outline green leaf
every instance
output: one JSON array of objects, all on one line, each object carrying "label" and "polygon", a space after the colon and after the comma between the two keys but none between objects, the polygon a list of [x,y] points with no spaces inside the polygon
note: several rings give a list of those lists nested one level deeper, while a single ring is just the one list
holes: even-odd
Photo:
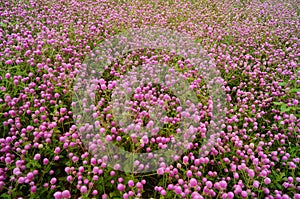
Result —
[{"label": "green leaf", "polygon": [[284,86],[288,83],[284,82],[281,82],[277,85],[282,86]]},{"label": "green leaf", "polygon": [[5,193],[3,194],[1,194],[0,197],[4,199],[10,199],[11,197],[11,196]]},{"label": "green leaf", "polygon": [[295,92],[300,92],[300,88],[294,88],[288,91],[291,93],[295,93],[293,92],[297,93]]},{"label": "green leaf", "polygon": [[5,23],[1,22],[0,21],[0,26],[4,28],[8,27],[7,26]]},{"label": "green leaf", "polygon": [[111,192],[110,195],[111,198],[119,198],[117,199],[121,198],[117,196],[119,195],[114,192]]},{"label": "green leaf", "polygon": [[276,105],[282,105],[284,103],[282,102],[272,102]]},{"label": "green leaf", "polygon": [[281,190],[283,188],[281,184],[280,183],[276,183],[276,187]]},{"label": "green leaf", "polygon": [[287,107],[287,104],[282,104],[280,110],[281,110],[281,114],[285,112],[289,112],[291,109],[291,107]]}]

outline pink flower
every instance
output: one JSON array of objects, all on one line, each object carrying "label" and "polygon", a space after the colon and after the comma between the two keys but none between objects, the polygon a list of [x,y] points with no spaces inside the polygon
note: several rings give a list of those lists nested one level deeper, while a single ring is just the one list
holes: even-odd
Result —
[{"label": "pink flower", "polygon": [[11,60],[7,60],[5,63],[5,64],[10,65],[14,64],[13,63],[13,61]]},{"label": "pink flower", "polygon": [[49,163],[49,160],[46,158],[43,159],[43,164],[46,165]]},{"label": "pink flower", "polygon": [[112,141],[112,136],[111,135],[107,135],[106,138],[107,143],[108,142]]},{"label": "pink flower", "polygon": [[266,170],[262,170],[260,173],[260,174],[262,177],[266,177],[267,175],[267,171]]},{"label": "pink flower", "polygon": [[139,183],[136,183],[136,187],[139,189],[143,189],[143,184],[141,182],[137,182]]},{"label": "pink flower", "polygon": [[195,178],[191,178],[190,181],[190,186],[194,187],[197,186],[197,180]]},{"label": "pink flower", "polygon": [[71,195],[69,190],[64,190],[62,193],[62,197],[67,199],[71,198]]},{"label": "pink flower", "polygon": [[105,133],[106,129],[105,131],[105,128],[100,128],[100,133]]},{"label": "pink flower", "polygon": [[119,191],[124,191],[125,190],[125,186],[123,184],[119,184],[118,183],[117,188]]},{"label": "pink flower", "polygon": [[252,178],[255,176],[255,173],[253,169],[249,169],[248,172],[249,177]]},{"label": "pink flower", "polygon": [[127,193],[124,193],[123,195],[123,199],[128,199],[129,197]]},{"label": "pink flower", "polygon": [[84,167],[82,166],[80,166],[78,170],[79,170],[79,172],[83,173],[84,171]]},{"label": "pink flower", "polygon": [[67,176],[67,181],[70,182],[74,179],[73,178],[72,176]]},{"label": "pink flower", "polygon": [[34,177],[33,173],[31,172],[30,171],[27,175],[27,179],[32,180]]},{"label": "pink flower", "polygon": [[93,190],[92,195],[94,196],[98,195],[98,191],[97,190]]},{"label": "pink flower", "polygon": [[41,155],[39,154],[35,154],[34,159],[35,160],[39,160],[41,157]]},{"label": "pink flower", "polygon": [[259,182],[255,180],[253,183],[253,187],[257,188],[261,185],[260,184]]},{"label": "pink flower", "polygon": [[212,188],[212,184],[213,185],[211,181],[207,181],[206,184],[207,188]]},{"label": "pink flower", "polygon": [[228,199],[233,199],[234,197],[234,193],[232,192],[228,192],[227,195]]},{"label": "pink flower", "polygon": [[192,175],[192,171],[188,170],[186,173],[186,175],[189,179]]},{"label": "pink flower", "polygon": [[6,73],[5,78],[10,79],[11,75],[8,73]]},{"label": "pink flower", "polygon": [[134,185],[134,181],[133,180],[129,180],[128,182],[128,186],[131,187],[135,186]]},{"label": "pink flower", "polygon": [[180,186],[176,186],[175,189],[174,189],[176,194],[181,194],[182,192],[182,188]]},{"label": "pink flower", "polygon": [[227,188],[227,182],[223,180],[219,183],[221,189],[223,189],[223,190]]},{"label": "pink flower", "polygon": [[248,195],[247,191],[242,191],[241,194],[242,198],[246,198]]},{"label": "pink flower", "polygon": [[271,183],[271,179],[267,177],[267,178],[264,179],[264,183],[267,185]]},{"label": "pink flower", "polygon": [[52,178],[50,181],[51,184],[55,184],[57,181],[57,179],[56,178]]},{"label": "pink flower", "polygon": [[80,191],[81,193],[86,194],[87,192],[87,188],[84,184],[84,186],[81,186]]},{"label": "pink flower", "polygon": [[36,193],[37,187],[36,186],[32,186],[30,190],[32,193]]},{"label": "pink flower", "polygon": [[188,163],[189,159],[187,156],[184,156],[183,159],[183,163],[186,164]]},{"label": "pink flower", "polygon": [[239,175],[236,171],[234,174],[234,178],[237,179],[239,178]]},{"label": "pink flower", "polygon": [[294,199],[300,199],[300,194],[299,193],[295,193],[294,195]]},{"label": "pink flower", "polygon": [[159,168],[157,171],[157,172],[159,175],[163,175],[164,173],[164,169],[163,168]]},{"label": "pink flower", "polygon": [[19,177],[18,182],[19,184],[23,184],[25,180],[24,177]]},{"label": "pink flower", "polygon": [[58,191],[53,194],[53,195],[55,199],[62,199],[62,197],[63,197],[61,192],[59,191]]}]

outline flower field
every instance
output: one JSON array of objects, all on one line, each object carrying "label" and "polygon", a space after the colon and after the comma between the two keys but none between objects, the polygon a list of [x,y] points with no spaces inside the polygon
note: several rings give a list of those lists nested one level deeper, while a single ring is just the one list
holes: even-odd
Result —
[{"label": "flower field", "polygon": [[[300,53],[300,0],[127,0],[7,0],[0,0],[0,198],[50,198],[61,199],[74,198],[127,199],[131,198],[158,199],[184,198],[189,199],[214,198],[231,199],[235,198],[300,199]],[[136,82],[139,78],[143,81],[137,86]],[[146,136],[146,130],[152,133]]]}]

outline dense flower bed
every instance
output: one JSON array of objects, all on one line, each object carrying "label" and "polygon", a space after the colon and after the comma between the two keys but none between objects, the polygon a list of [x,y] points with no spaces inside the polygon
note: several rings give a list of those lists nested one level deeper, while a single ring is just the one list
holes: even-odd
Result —
[{"label": "dense flower bed", "polygon": [[[90,0],[57,1],[47,0],[0,1],[0,134],[0,198],[189,198],[300,198],[300,172],[299,168],[300,156],[299,140],[300,124],[300,77],[299,0],[247,0],[233,1],[229,0],[197,1],[170,0],[138,1]],[[117,164],[112,168],[107,165],[108,156],[94,157],[83,143],[77,126],[73,118],[72,100],[74,79],[79,75],[84,61],[102,41],[131,28],[145,28],[147,27],[159,27],[183,33],[199,43],[215,63],[224,81],[222,89],[226,94],[226,117],[218,134],[218,138],[210,150],[199,157],[199,148],[206,139],[205,135],[211,110],[211,103],[202,77],[193,75],[189,62],[169,52],[148,49],[130,53],[111,64],[99,85],[97,112],[95,116],[99,121],[100,132],[105,135],[105,139],[129,151],[148,152],[165,147],[172,139],[172,133],[176,133],[174,125],[180,121],[181,109],[175,96],[157,85],[149,84],[134,90],[134,95],[130,102],[132,114],[135,118],[135,128],[145,125],[151,126],[153,122],[146,117],[152,105],[161,105],[169,114],[164,122],[169,125],[165,130],[150,138],[135,135],[130,137],[122,132],[114,120],[109,103],[111,96],[120,76],[134,65],[153,63],[165,63],[177,69],[186,77],[200,102],[193,110],[199,112],[199,127],[194,141],[190,143],[188,150],[181,156],[172,155],[174,161],[170,166],[160,162],[157,171],[149,173],[120,171]],[[142,171],[145,166],[136,161],[133,166]]]}]

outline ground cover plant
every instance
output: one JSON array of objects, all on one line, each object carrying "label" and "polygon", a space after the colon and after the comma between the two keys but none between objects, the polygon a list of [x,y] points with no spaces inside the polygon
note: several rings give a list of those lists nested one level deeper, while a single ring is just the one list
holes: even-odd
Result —
[{"label": "ground cover plant", "polygon": [[[74,0],[70,1],[36,0],[6,1],[0,0],[0,198],[143,198],[270,198],[300,198],[300,150],[299,146],[300,118],[300,79],[299,0],[294,0],[211,0],[184,1],[180,0],[129,1],[107,0]],[[159,84],[149,83],[133,90],[133,95],[128,101],[130,116],[134,120],[133,127],[138,133],[141,126],[151,127],[153,122],[149,117],[152,106],[158,106],[168,114],[163,122],[164,128],[149,139],[138,134],[129,137],[118,125],[112,113],[113,109],[110,102],[120,77],[136,65],[164,64],[182,74],[196,94],[197,104],[192,109],[197,115],[198,126],[193,142],[188,143],[187,151],[181,155],[170,154],[174,161],[169,165],[157,161],[158,168],[152,172],[140,172],[148,166],[136,161],[133,166],[138,172],[121,171],[118,166],[110,167],[107,163],[110,156],[95,156],[83,142],[80,128],[74,120],[73,97],[77,90],[73,80],[80,75],[86,58],[104,41],[131,28],[144,28],[149,27],[164,28],[184,34],[199,44],[215,64],[223,80],[221,89],[225,94],[225,118],[217,132],[218,137],[201,157],[198,150],[205,141],[213,104],[210,99],[205,78],[196,74],[191,63],[183,57],[167,51],[148,48],[130,52],[113,61],[106,69],[98,86],[95,101],[97,124],[106,141],[113,143],[127,151],[148,153],[167,146],[176,134],[183,114],[176,94]],[[97,140],[94,144],[102,145]]]}]

